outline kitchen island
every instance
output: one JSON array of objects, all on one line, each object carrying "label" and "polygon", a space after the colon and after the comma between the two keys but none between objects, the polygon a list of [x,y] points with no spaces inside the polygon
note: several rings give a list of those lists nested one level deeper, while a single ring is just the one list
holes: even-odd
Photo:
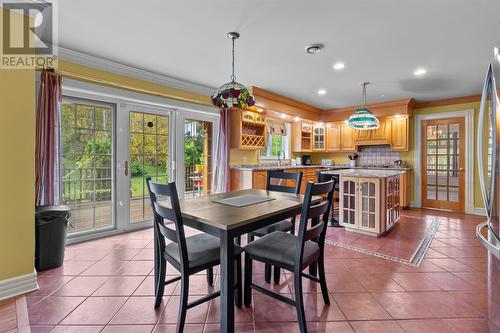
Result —
[{"label": "kitchen island", "polygon": [[397,170],[350,169],[345,169],[341,170],[336,170],[326,171],[326,173],[338,175],[340,184],[339,189],[339,223],[350,231],[376,236],[381,236],[388,232],[399,220],[401,207],[400,200],[401,187],[400,176],[405,171]]}]

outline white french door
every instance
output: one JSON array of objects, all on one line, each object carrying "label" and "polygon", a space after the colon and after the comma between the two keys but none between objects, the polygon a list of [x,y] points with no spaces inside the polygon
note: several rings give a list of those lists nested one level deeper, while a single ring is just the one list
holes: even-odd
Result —
[{"label": "white french door", "polygon": [[213,167],[215,162],[215,153],[218,128],[218,115],[203,113],[183,111],[176,111],[176,158],[174,163],[177,168],[175,173],[176,177],[176,183],[180,198],[186,198],[202,196],[210,194],[211,188]]},{"label": "white french door", "polygon": [[174,180],[173,158],[175,151],[173,143],[173,130],[172,110],[165,108],[157,108],[138,105],[127,105],[126,110],[122,113],[120,118],[121,128],[125,128],[126,140],[121,140],[120,154],[123,161],[122,172],[118,177],[118,185],[120,189],[121,199],[117,208],[120,212],[119,215],[123,217],[121,228],[125,229],[151,223],[152,213],[145,179],[150,176],[154,182],[166,183]]}]

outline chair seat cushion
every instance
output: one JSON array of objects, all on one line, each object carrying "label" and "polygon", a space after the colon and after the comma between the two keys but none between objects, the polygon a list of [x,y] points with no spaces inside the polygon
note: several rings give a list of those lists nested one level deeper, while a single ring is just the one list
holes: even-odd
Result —
[{"label": "chair seat cushion", "polygon": [[284,221],[277,222],[259,229],[252,232],[250,233],[258,237],[262,237],[275,231],[281,231],[285,232],[290,230],[294,226],[291,222],[287,220],[282,220]]},{"label": "chair seat cushion", "polygon": [[[250,243],[244,247],[244,251],[254,257],[266,259],[289,266],[294,266],[296,246],[298,242],[298,237],[289,233],[279,231],[275,231],[256,240]],[[304,243],[303,262],[308,262],[310,259],[319,254],[320,249],[318,244],[312,241],[308,241]]]},{"label": "chair seat cushion", "polygon": [[[189,265],[190,268],[195,267],[202,266],[206,264],[220,261],[220,239],[216,237],[202,233],[190,237],[186,237],[186,241]],[[180,255],[177,243],[171,242],[165,248],[165,253],[180,263]],[[239,246],[235,245],[235,257],[241,255],[242,250]]]}]

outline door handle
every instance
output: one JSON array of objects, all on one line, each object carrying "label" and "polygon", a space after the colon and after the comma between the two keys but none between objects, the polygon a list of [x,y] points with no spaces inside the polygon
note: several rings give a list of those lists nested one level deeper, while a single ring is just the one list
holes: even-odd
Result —
[{"label": "door handle", "polygon": [[128,176],[129,170],[129,165],[128,161],[125,161],[124,166],[124,172],[125,176]]}]

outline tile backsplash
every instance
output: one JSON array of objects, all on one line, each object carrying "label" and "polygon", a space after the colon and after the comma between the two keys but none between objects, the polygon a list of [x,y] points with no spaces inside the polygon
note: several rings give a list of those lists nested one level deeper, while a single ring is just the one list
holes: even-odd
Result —
[{"label": "tile backsplash", "polygon": [[390,146],[383,145],[381,146],[369,146],[361,147],[358,153],[358,165],[392,165],[395,160],[401,159],[400,152],[390,150]]}]

